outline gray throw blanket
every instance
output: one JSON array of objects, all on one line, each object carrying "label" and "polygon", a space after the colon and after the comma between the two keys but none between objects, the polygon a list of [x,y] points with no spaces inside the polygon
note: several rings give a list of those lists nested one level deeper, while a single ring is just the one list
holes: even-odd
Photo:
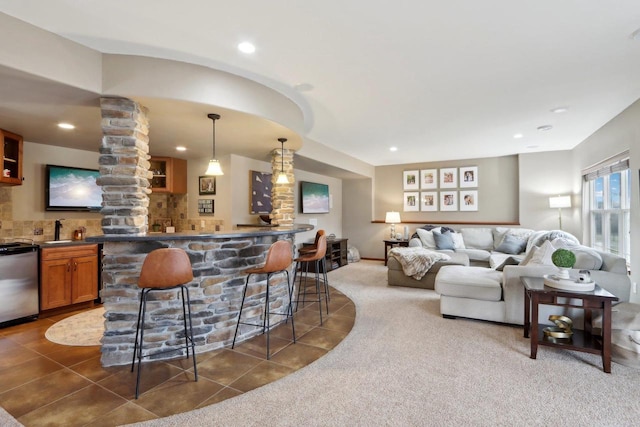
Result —
[{"label": "gray throw blanket", "polygon": [[435,262],[443,260],[450,260],[450,256],[443,253],[434,251],[421,247],[397,247],[391,249],[388,255],[398,260],[402,267],[404,274],[413,278],[419,280],[424,276]]}]

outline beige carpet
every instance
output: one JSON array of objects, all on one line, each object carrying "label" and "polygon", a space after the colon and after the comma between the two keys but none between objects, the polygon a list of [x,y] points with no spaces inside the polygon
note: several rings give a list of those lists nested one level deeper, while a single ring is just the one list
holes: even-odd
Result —
[{"label": "beige carpet", "polygon": [[438,295],[433,291],[387,286],[386,269],[380,262],[361,261],[331,272],[329,278],[332,284],[355,302],[357,310],[356,322],[352,331],[334,350],[312,364],[280,380],[242,395],[205,408],[137,425],[144,426],[382,426],[636,426],[640,420],[640,371],[614,363],[610,375],[602,371],[600,358],[593,355],[541,347],[536,361],[529,358],[529,341],[522,336],[522,328],[461,319],[451,320],[440,317]]},{"label": "beige carpet", "polygon": [[104,309],[101,307],[68,317],[54,324],[46,331],[45,336],[48,340],[61,345],[78,346],[92,346],[101,345],[101,341],[104,331]]}]

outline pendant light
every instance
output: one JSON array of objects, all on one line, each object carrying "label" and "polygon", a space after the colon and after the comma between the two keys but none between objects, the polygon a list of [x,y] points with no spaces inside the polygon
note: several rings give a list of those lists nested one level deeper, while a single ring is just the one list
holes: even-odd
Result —
[{"label": "pendant light", "polygon": [[219,162],[216,158],[215,149],[215,124],[216,120],[220,119],[220,115],[212,113],[207,116],[212,120],[213,124],[213,155],[210,161],[207,169],[204,175],[213,176],[220,176],[224,174],[222,170]]},{"label": "pendant light", "polygon": [[284,159],[283,161],[284,153],[284,143],[288,140],[285,138],[278,138],[278,141],[281,142],[281,170],[276,181],[277,184],[286,184],[290,183],[285,172],[284,171]]}]

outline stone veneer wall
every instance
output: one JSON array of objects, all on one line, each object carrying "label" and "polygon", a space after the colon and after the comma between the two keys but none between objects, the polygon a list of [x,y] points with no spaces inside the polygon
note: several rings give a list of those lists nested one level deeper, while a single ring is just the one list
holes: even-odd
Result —
[{"label": "stone veneer wall", "polygon": [[102,122],[103,136],[99,159],[100,176],[96,182],[103,188],[102,227],[105,235],[120,234],[145,234],[148,230],[147,218],[149,202],[151,171],[150,173],[147,109],[129,99],[113,97],[115,98],[101,98]]},{"label": "stone veneer wall", "polygon": [[[285,238],[293,243],[293,234],[282,236],[255,236],[251,237],[187,240],[153,240],[122,242],[105,242],[103,251],[104,261],[102,295],[106,312],[105,332],[102,342],[102,366],[111,366],[131,363],[139,303],[138,277],[145,257],[152,250],[163,247],[176,247],[184,249],[188,254],[193,267],[194,279],[189,285],[196,352],[203,352],[231,345],[241,302],[243,289],[246,277],[242,272],[252,266],[263,264],[269,246],[277,240]],[[145,332],[145,351],[158,352],[184,342],[182,326],[182,307],[177,291],[153,292],[147,307],[147,320]],[[266,275],[252,275],[243,313],[243,321],[260,324],[264,306],[266,283]],[[284,311],[289,299],[285,275],[276,275],[271,277],[270,300],[270,311]],[[262,332],[261,327],[241,326],[237,341],[241,341]],[[272,326],[283,320],[283,316],[271,316]],[[163,354],[162,358],[176,357],[181,352]]]},{"label": "stone veneer wall", "polygon": [[[271,159],[272,173],[272,211],[270,215],[273,224],[288,226],[293,225],[295,219],[294,192],[295,178],[293,160],[293,150],[285,149],[278,149],[273,150]],[[275,184],[282,167],[282,161],[284,164],[284,171],[289,179],[289,184]]]}]

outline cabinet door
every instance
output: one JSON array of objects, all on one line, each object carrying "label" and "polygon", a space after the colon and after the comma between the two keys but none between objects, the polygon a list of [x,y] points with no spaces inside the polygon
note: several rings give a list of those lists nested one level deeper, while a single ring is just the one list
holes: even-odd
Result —
[{"label": "cabinet door", "polygon": [[71,304],[88,301],[91,301],[97,298],[97,286],[98,280],[97,275],[98,271],[97,260],[97,256],[84,256],[71,259],[72,278],[71,295]]},{"label": "cabinet door", "polygon": [[42,262],[41,293],[41,310],[45,310],[64,306],[71,304],[71,260],[67,258],[65,259],[59,259],[44,261]]},{"label": "cabinet door", "polygon": [[23,138],[19,135],[6,131],[0,129],[0,158],[1,162],[0,179],[0,184],[7,185],[22,185],[22,168],[23,146]]}]

